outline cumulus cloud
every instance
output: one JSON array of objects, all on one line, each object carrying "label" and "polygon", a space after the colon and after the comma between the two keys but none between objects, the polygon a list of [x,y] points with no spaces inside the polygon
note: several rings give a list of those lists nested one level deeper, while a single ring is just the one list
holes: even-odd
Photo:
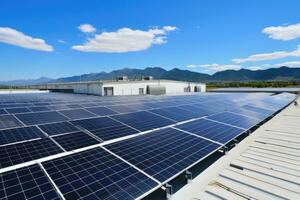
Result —
[{"label": "cumulus cloud", "polygon": [[287,52],[289,51],[280,51],[268,53],[258,54],[252,55],[248,57],[244,58],[236,58],[232,60],[233,62],[238,63],[252,62],[261,61],[272,60],[284,58],[289,57],[300,57],[300,45],[298,45],[297,49],[293,51]]},{"label": "cumulus cloud", "polygon": [[251,66],[246,69],[248,69],[253,71],[262,70],[263,68],[259,66]]},{"label": "cumulus cloud", "polygon": [[88,24],[80,24],[82,25],[78,26],[78,29],[83,32],[86,33],[92,33],[96,31],[96,27],[95,29],[92,25]]},{"label": "cumulus cloud", "polygon": [[30,49],[41,51],[45,51],[50,52],[54,50],[52,46],[48,45],[45,41],[45,40],[38,38],[33,38],[30,36],[26,35],[23,33],[11,28],[7,27],[0,27],[0,42],[17,46],[25,48]]},{"label": "cumulus cloud", "polygon": [[237,70],[241,69],[241,66],[239,65],[230,64],[226,64],[222,65],[223,64],[218,64],[214,63],[216,64],[207,64],[199,65],[199,67],[207,71],[209,70],[210,71],[219,72],[217,71],[232,70]]},{"label": "cumulus cloud", "polygon": [[296,39],[300,37],[300,23],[296,24],[295,24],[287,26],[273,26],[264,28],[262,32],[268,35],[268,37],[273,39],[278,40],[286,41]]},{"label": "cumulus cloud", "polygon": [[96,34],[93,38],[89,38],[85,44],[72,46],[72,49],[85,52],[94,52],[117,53],[121,53],[139,51],[145,50],[149,48],[153,45],[161,45],[167,43],[167,33],[176,30],[177,28],[173,26],[165,26],[161,28],[152,28],[146,31],[140,30],[135,30],[128,28],[121,28],[114,32],[103,32],[99,34]]},{"label": "cumulus cloud", "polygon": [[197,65],[193,64],[189,64],[191,65],[187,65],[187,68],[192,68],[190,69],[197,68]]},{"label": "cumulus cloud", "polygon": [[298,68],[300,67],[300,61],[287,61],[289,62],[278,63],[273,66],[278,67],[284,66]]},{"label": "cumulus cloud", "polygon": [[64,40],[58,40],[58,42],[63,44],[66,43]]}]

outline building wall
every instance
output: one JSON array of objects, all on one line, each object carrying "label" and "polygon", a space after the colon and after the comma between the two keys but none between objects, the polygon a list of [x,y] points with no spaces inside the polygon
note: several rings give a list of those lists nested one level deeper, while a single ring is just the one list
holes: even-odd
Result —
[{"label": "building wall", "polygon": [[147,88],[148,85],[155,86],[164,86],[166,89],[166,94],[170,94],[183,93],[188,86],[190,88],[190,92],[194,92],[195,85],[200,88],[200,92],[206,92],[206,85],[199,83],[192,83],[175,81],[167,80],[150,80],[146,81],[127,81],[121,82],[123,81],[115,82],[91,82],[71,83],[53,84],[33,86],[31,87],[35,89],[40,89],[69,90],[73,89],[74,93],[90,94],[99,95],[104,95],[104,87],[113,87],[113,94],[117,96],[120,95],[139,95],[140,88],[144,89],[143,90],[144,94],[146,94]]}]

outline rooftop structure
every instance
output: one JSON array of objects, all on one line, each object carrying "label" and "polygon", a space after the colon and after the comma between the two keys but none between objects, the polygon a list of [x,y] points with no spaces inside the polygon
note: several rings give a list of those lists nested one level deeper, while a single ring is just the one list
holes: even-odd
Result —
[{"label": "rooftop structure", "polygon": [[126,77],[121,77],[116,80],[112,81],[95,81],[81,82],[61,83],[57,83],[40,85],[30,86],[30,88],[35,89],[39,89],[55,91],[70,92],[85,94],[91,94],[103,96],[109,96],[132,95],[136,95],[155,94],[153,95],[166,94],[191,93],[198,92],[206,92],[206,85],[202,83],[186,82],[181,81],[165,80],[155,80],[151,77],[145,77],[140,80],[130,80]]},{"label": "rooftop structure", "polygon": [[185,186],[173,196],[172,200],[187,199],[241,199],[300,199],[300,181],[299,176],[300,158],[299,160],[300,150],[299,146],[300,140],[300,106],[296,106],[292,104],[258,129],[234,148],[208,168],[200,175],[193,180],[192,183]]},{"label": "rooftop structure", "polygon": [[232,94],[206,93],[199,93],[195,95],[132,96],[104,97],[88,95],[53,93],[35,93],[31,94],[0,94],[0,199],[111,199],[129,200],[147,198],[162,190],[167,197],[173,193],[172,181],[184,175],[186,181],[190,181],[193,176],[192,168],[198,165],[202,165],[215,154],[222,155],[237,141],[245,137],[252,131],[279,112],[294,100],[295,95],[285,93],[277,95],[236,93]]}]

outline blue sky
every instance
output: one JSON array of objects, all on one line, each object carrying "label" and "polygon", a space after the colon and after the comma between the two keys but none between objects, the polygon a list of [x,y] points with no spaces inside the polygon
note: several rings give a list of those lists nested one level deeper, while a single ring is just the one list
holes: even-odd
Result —
[{"label": "blue sky", "polygon": [[229,1],[212,0],[208,1],[190,0],[180,1],[162,0],[128,0],[124,1],[108,0],[42,0],[0,0],[0,80],[25,79],[45,76],[54,78],[96,72],[109,71],[126,67],[141,68],[159,66],[169,70],[176,67],[210,74],[221,70],[246,68],[254,70],[280,66],[286,64],[292,67],[300,67],[300,17],[299,13],[300,1],[296,0],[275,0]]}]

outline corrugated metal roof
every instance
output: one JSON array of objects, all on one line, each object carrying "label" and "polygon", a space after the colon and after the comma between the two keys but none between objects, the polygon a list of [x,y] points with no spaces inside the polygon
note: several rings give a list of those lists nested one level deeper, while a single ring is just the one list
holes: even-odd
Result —
[{"label": "corrugated metal roof", "polygon": [[258,129],[229,152],[228,155],[224,156],[212,165],[198,177],[195,178],[192,183],[187,185],[179,191],[173,196],[172,200],[181,199],[251,199],[260,199],[264,200],[271,199],[300,199],[300,106],[291,105],[276,116]]},{"label": "corrugated metal roof", "polygon": [[277,93],[284,92],[300,92],[300,88],[298,87],[293,88],[293,87],[275,88],[270,87],[268,88],[246,88],[240,87],[238,88],[220,88],[212,89],[209,91],[216,92],[273,92]]}]

